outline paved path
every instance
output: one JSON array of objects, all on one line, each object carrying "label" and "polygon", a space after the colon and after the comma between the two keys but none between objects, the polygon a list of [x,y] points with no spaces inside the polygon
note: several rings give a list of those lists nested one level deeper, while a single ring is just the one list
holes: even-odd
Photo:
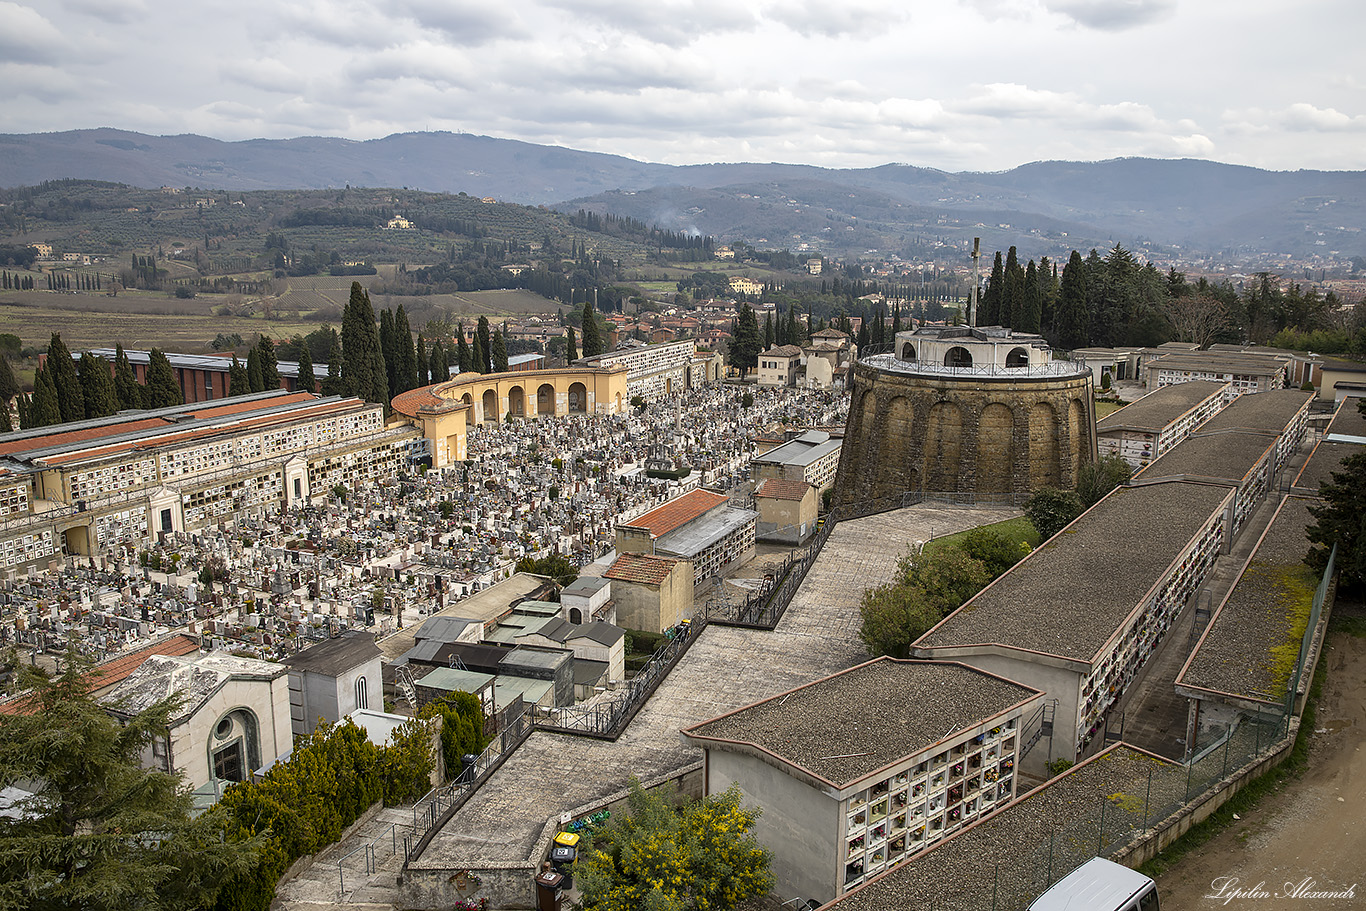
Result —
[{"label": "paved path", "polygon": [[[865,589],[890,580],[900,559],[912,542],[1020,515],[1019,510],[921,506],[842,523],[836,529],[774,632],[708,626],[618,740],[609,742],[539,731],[532,734],[441,831],[412,867],[439,870],[484,867],[531,862],[548,819],[623,790],[632,775],[646,780],[681,770],[701,759],[701,751],[682,744],[679,729],[855,664],[868,657],[858,637],[858,600]],[[390,901],[394,875],[384,864],[372,883],[343,898],[338,893],[335,860],[329,871],[309,872],[281,888],[278,907],[302,910],[330,901]],[[344,844],[336,855],[355,849]]]}]

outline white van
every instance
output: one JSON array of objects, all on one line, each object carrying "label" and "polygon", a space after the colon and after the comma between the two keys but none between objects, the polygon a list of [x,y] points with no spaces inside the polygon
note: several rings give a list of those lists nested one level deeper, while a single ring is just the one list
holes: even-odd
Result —
[{"label": "white van", "polygon": [[1029,911],[1159,911],[1159,901],[1156,883],[1150,878],[1134,870],[1098,857],[1086,862],[1047,890],[1029,906]]}]

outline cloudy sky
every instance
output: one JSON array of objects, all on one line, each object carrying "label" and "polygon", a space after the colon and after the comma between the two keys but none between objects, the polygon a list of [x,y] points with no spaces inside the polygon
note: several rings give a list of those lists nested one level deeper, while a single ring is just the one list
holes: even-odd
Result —
[{"label": "cloudy sky", "polygon": [[566,0],[0,0],[0,132],[38,132],[107,126],[156,134],[197,133],[227,140],[322,135],[367,139],[404,131],[447,130],[513,138],[675,164],[721,161],[776,161],[854,168],[895,161],[950,170],[1001,170],[1038,159],[1095,160],[1124,156],[1195,157],[1268,169],[1366,169],[1366,5],[1356,0]]}]

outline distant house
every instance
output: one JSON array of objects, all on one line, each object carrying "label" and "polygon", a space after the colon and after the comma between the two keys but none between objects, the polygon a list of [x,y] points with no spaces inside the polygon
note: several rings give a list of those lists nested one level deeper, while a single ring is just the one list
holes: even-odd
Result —
[{"label": "distant house", "polygon": [[414,225],[411,221],[401,215],[396,215],[389,220],[384,227],[389,230],[406,230],[413,229]]},{"label": "distant house", "polygon": [[756,296],[763,293],[763,284],[753,279],[742,276],[736,276],[729,279],[729,286],[731,291],[737,294],[741,294],[751,296]]},{"label": "distant house", "polygon": [[800,544],[815,532],[818,509],[817,491],[810,483],[769,477],[762,481],[753,495],[759,514],[755,535],[758,540],[779,543]]},{"label": "distant house", "polygon": [[776,346],[759,354],[757,383],[761,386],[780,387],[790,387],[797,384],[797,378],[803,355],[802,349],[794,345]]},{"label": "distant house", "polygon": [[687,561],[636,553],[621,553],[604,575],[612,581],[618,623],[624,628],[659,633],[678,624],[691,608],[694,596],[692,569]]}]

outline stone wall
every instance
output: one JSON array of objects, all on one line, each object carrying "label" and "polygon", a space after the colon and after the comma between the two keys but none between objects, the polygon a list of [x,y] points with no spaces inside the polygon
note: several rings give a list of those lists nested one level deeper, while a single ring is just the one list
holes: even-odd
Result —
[{"label": "stone wall", "polygon": [[984,375],[957,377],[884,371],[861,363],[855,367],[851,402],[836,484],[836,503],[852,504],[899,496],[908,491],[942,492],[990,497],[1022,497],[1043,486],[1074,487],[1079,467],[1096,459],[1095,415],[1088,376],[1018,378]]}]

